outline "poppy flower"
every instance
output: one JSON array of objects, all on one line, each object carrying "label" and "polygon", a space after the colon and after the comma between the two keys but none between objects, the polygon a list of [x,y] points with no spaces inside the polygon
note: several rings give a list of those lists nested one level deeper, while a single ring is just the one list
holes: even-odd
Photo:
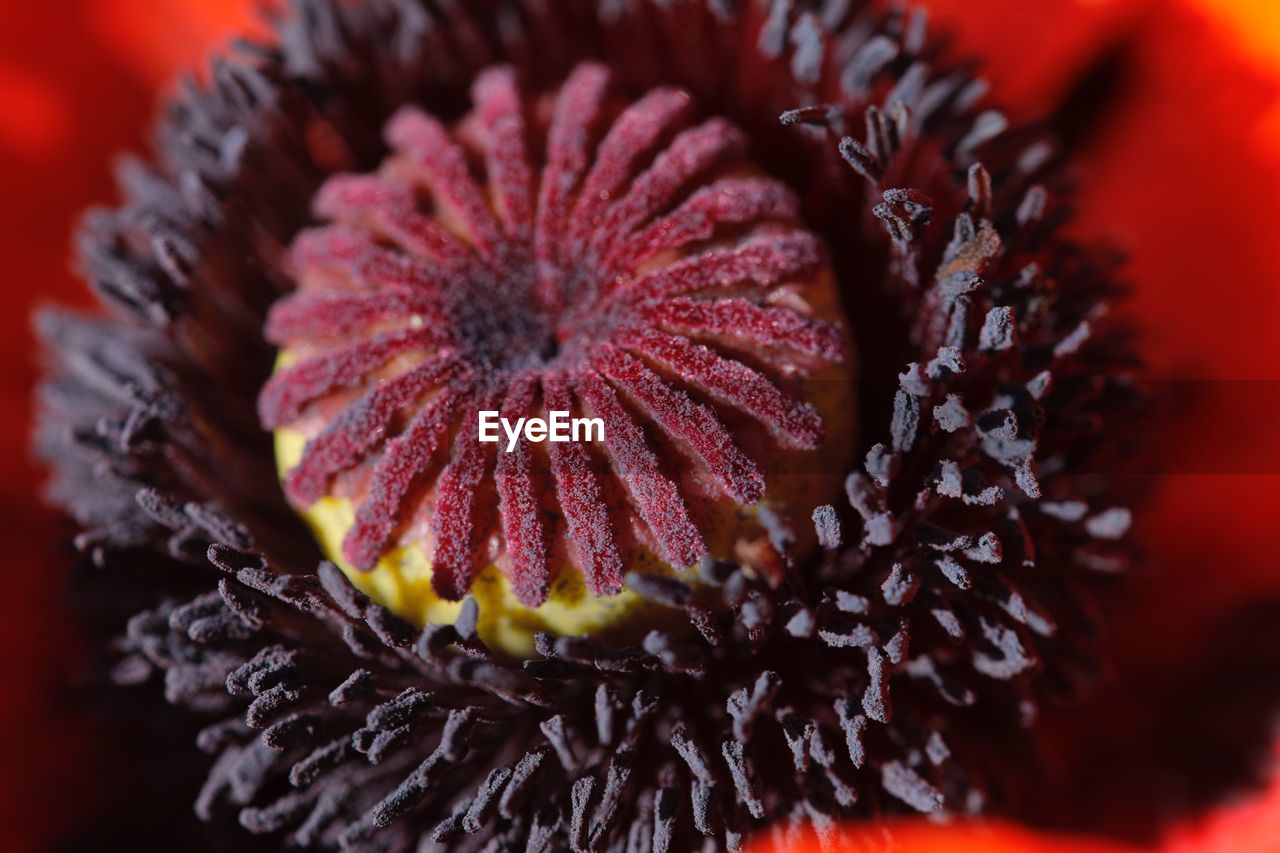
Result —
[{"label": "poppy flower", "polygon": [[[157,161],[124,167],[125,206],[86,220],[80,265],[114,318],[47,312],[39,446],[54,475],[48,492],[80,525],[76,542],[95,567],[71,590],[74,620],[58,607],[58,581],[19,591],[11,650],[49,641],[13,669],[34,672],[26,707],[66,669],[79,628],[96,708],[119,708],[116,746],[69,741],[73,717],[39,708],[5,727],[55,763],[16,785],[29,798],[96,764],[128,761],[124,797],[84,784],[97,801],[70,843],[230,846],[370,846],[516,841],[576,847],[805,844],[803,840],[1092,849],[1029,832],[1085,832],[1182,849],[1267,838],[1267,804],[1206,811],[1259,776],[1275,704],[1274,581],[1260,543],[1270,530],[1267,415],[1269,288],[1275,74],[1248,4],[1046,3],[1030,21],[1023,3],[929,4],[955,42],[929,37],[920,15],[858,5],[637,3],[616,5],[305,3],[264,27],[239,4],[95,4],[70,26],[39,9],[10,16],[84,48],[55,70],[17,43],[5,53],[0,141],[46,172],[13,176],[57,220],[102,191],[92,142],[130,144],[156,85],[230,31],[253,37],[176,99],[157,136]],[[430,387],[497,401],[531,393],[601,418],[610,436],[589,465],[551,452],[480,459],[463,427],[441,422],[453,455],[402,473],[438,407],[416,384],[385,417],[372,378],[403,386],[431,365],[406,348],[390,374],[370,354],[422,330],[467,354],[473,385],[435,371]],[[641,640],[547,618],[561,582],[579,572],[587,602],[634,598]],[[9,547],[27,564],[55,564],[56,520],[27,501],[35,474],[20,461],[9,482],[15,517],[35,531]],[[57,221],[32,230],[56,248],[13,248],[54,296],[69,296]],[[809,371],[841,363],[846,323],[858,374],[856,420]],[[404,312],[361,313],[352,292],[408,289]],[[992,814],[1029,824],[913,825],[911,813]],[[964,60],[982,56],[1007,112],[995,112]],[[29,339],[14,333],[15,397],[32,381]],[[813,456],[821,425],[833,430],[834,492]],[[528,628],[528,648],[494,643],[497,617]],[[185,787],[207,829],[191,829],[185,807],[154,807]],[[349,502],[354,522],[315,515],[315,500]],[[1130,251],[1125,268],[1092,244],[1101,234]],[[581,310],[581,288],[603,287],[600,310]],[[308,443],[297,459],[281,450],[295,426]],[[844,310],[815,306],[830,278]],[[762,464],[791,440],[790,468]],[[25,819],[33,847],[51,822]],[[797,474],[815,486],[771,494]],[[421,545],[426,575],[402,556]]]}]

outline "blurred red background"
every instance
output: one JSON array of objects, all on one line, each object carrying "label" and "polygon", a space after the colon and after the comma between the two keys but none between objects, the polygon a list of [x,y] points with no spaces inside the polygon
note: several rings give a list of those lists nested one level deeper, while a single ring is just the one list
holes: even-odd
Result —
[{"label": "blurred red background", "polygon": [[[1017,118],[1036,119],[1063,101],[1080,123],[1059,125],[1081,148],[1078,232],[1126,248],[1137,316],[1156,379],[1253,380],[1196,387],[1230,388],[1171,413],[1160,426],[1168,446],[1197,457],[1197,464],[1163,479],[1139,526],[1146,570],[1122,612],[1098,695],[1081,709],[1046,720],[1052,743],[1039,836],[993,826],[944,830],[922,827],[899,831],[900,849],[1102,850],[1047,830],[1133,834],[1133,822],[1152,824],[1167,850],[1280,850],[1280,785],[1235,796],[1233,805],[1165,814],[1190,765],[1149,766],[1164,741],[1206,739],[1203,750],[1238,748],[1265,770],[1278,756],[1272,748],[1222,730],[1248,727],[1238,715],[1255,711],[1274,722],[1280,640],[1273,615],[1280,615],[1280,443],[1273,438],[1280,404],[1280,8],[1272,0],[916,0],[955,35],[954,54],[983,57],[998,100]],[[110,771],[98,761],[100,747],[64,685],[76,671],[80,653],[61,606],[67,583],[69,528],[34,497],[40,473],[27,457],[31,390],[36,374],[28,315],[41,302],[89,304],[68,263],[74,219],[85,206],[114,200],[110,168],[114,154],[141,146],[157,99],[175,71],[194,69],[227,34],[256,26],[251,0],[0,0],[0,253],[6,278],[0,315],[0,437],[0,552],[5,556],[0,635],[0,848],[17,851],[45,849],[79,816],[91,813]],[[1232,699],[1232,680],[1257,679]]]}]

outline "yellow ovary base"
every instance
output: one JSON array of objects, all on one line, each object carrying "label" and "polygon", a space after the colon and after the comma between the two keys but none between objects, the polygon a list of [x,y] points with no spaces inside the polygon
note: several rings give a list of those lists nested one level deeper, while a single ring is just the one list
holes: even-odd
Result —
[{"label": "yellow ovary base", "polygon": [[[534,656],[534,636],[538,632],[567,636],[599,636],[611,629],[619,629],[629,623],[643,622],[650,628],[670,620],[659,607],[626,588],[614,596],[597,598],[588,593],[581,571],[566,565],[553,582],[546,602],[535,610],[519,603],[506,577],[490,564],[472,582],[471,592],[479,606],[478,632],[486,644],[509,655],[526,658]],[[358,571],[342,558],[342,540],[354,522],[355,506],[347,498],[325,497],[299,512],[311,528],[326,557],[338,565],[355,586],[373,600],[418,625],[454,623],[462,603],[439,598],[431,585],[431,562],[422,548],[417,544],[398,545],[382,557],[371,572]],[[296,430],[282,429],[275,431],[276,460],[282,477],[298,464],[307,439]],[[631,567],[654,573],[671,573],[663,563],[654,560],[652,565]],[[695,572],[689,569],[676,575],[691,580]],[[645,613],[650,617],[642,621],[633,618]]]}]

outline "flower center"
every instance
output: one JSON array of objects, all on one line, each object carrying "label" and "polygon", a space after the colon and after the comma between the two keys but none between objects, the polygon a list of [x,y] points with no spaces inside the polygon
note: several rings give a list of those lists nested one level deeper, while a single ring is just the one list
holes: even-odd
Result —
[{"label": "flower center", "polygon": [[[652,619],[624,586],[630,574],[680,574],[708,555],[734,558],[776,575],[781,557],[766,531],[795,518],[807,530],[809,513],[839,486],[834,474],[819,488],[798,462],[807,454],[841,464],[852,446],[847,335],[822,243],[800,224],[795,196],[750,164],[744,135],[723,118],[696,122],[688,95],[661,88],[630,104],[612,95],[605,70],[584,64],[551,96],[522,97],[509,69],[493,69],[478,77],[472,111],[451,127],[417,109],[402,110],[385,128],[391,152],[375,174],[334,176],[320,189],[312,208],[324,224],[299,234],[289,252],[298,289],[273,307],[265,333],[281,350],[281,365],[259,398],[263,425],[274,430],[288,499],[310,520],[327,554],[378,600],[420,622],[450,621],[464,595],[481,599],[480,633],[508,650],[526,652],[534,632],[597,633]],[[513,423],[558,412],[600,422],[603,441],[542,443],[530,432],[496,446],[482,439],[479,413],[494,410]]]}]

